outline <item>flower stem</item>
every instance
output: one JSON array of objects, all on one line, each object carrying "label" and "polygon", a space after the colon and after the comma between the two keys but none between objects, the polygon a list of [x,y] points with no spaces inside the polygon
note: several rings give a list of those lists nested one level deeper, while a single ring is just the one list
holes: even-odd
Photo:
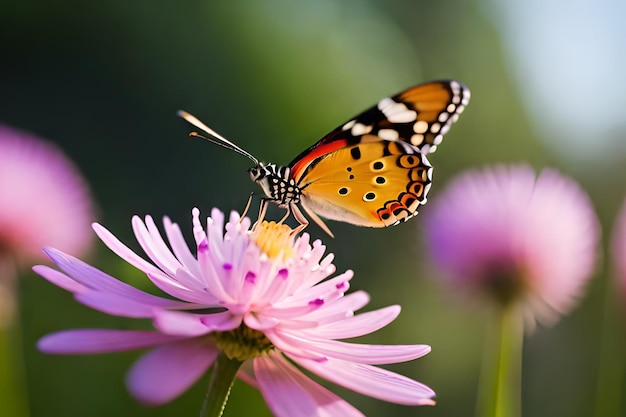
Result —
[{"label": "flower stem", "polygon": [[594,417],[618,417],[620,414],[622,382],[624,368],[623,349],[624,328],[619,325],[619,316],[623,315],[623,311],[619,311],[615,291],[614,281],[607,280],[604,301],[604,305],[600,339],[599,371],[598,376]]},{"label": "flower stem", "polygon": [[[491,338],[495,344],[491,345],[489,337],[485,347],[485,355],[483,367],[483,374],[480,381],[479,400],[477,410],[477,417],[519,417],[521,413],[521,373],[523,334],[523,328],[521,320],[514,308],[506,308],[499,311],[500,315],[497,331]],[[494,346],[498,347],[494,355]]]},{"label": "flower stem", "polygon": [[230,392],[233,383],[237,372],[243,362],[236,359],[230,359],[224,354],[220,352],[214,364],[207,394],[204,401],[200,415],[200,417],[220,417],[224,411]]},{"label": "flower stem", "polygon": [[19,324],[15,323],[7,328],[0,327],[0,398],[2,398],[2,403],[0,407],[4,410],[4,415],[18,417],[29,417],[29,411],[26,390],[26,384],[24,372],[24,366],[22,354]]}]

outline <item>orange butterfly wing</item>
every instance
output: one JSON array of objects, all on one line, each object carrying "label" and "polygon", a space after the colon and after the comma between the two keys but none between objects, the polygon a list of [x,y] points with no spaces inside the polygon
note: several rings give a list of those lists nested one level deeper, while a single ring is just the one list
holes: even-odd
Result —
[{"label": "orange butterfly wing", "polygon": [[327,218],[370,227],[385,227],[408,219],[416,214],[419,205],[424,204],[432,179],[432,168],[425,154],[435,151],[437,146],[469,101],[470,91],[459,81],[434,81],[413,87],[392,97],[381,100],[378,104],[327,135],[291,162],[291,175],[302,190],[301,203],[307,211],[311,210]]}]

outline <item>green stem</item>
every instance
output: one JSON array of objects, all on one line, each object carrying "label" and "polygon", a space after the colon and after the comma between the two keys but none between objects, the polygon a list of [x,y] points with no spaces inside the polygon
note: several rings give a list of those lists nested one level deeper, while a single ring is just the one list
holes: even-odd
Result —
[{"label": "green stem", "polygon": [[619,326],[618,317],[624,311],[619,311],[615,294],[615,286],[613,280],[606,280],[606,290],[601,328],[599,365],[595,408],[594,417],[618,417],[620,413],[622,382],[622,377],[624,370],[624,360],[623,355],[624,343],[623,339],[624,329]]},{"label": "green stem", "polygon": [[[521,413],[521,372],[523,337],[523,328],[521,320],[514,308],[500,310],[499,321],[496,334],[492,332],[492,337],[488,338],[485,348],[485,354],[483,366],[483,374],[480,381],[479,400],[477,410],[477,417],[519,417]],[[492,339],[494,344],[489,343]]]},{"label": "green stem", "polygon": [[208,390],[200,415],[200,417],[221,417],[225,408],[230,392],[233,383],[237,372],[243,362],[234,359],[230,359],[224,354],[220,352],[214,364]]},{"label": "green stem", "polygon": [[2,398],[0,408],[4,411],[3,415],[15,417],[29,417],[29,411],[26,390],[26,385],[24,371],[24,364],[22,355],[20,331],[16,322],[12,327],[6,328],[0,328],[0,398]]}]

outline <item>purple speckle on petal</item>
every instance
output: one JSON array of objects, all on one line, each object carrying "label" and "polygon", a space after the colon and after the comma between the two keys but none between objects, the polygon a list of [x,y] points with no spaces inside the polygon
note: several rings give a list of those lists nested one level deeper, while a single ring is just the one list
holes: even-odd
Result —
[{"label": "purple speckle on petal", "polygon": [[336,285],[337,290],[344,291],[348,289],[348,285],[346,281],[344,281]]},{"label": "purple speckle on petal", "polygon": [[278,271],[278,277],[284,280],[287,279],[289,274],[287,269],[283,268]]},{"label": "purple speckle on petal", "polygon": [[224,263],[223,265],[223,269],[227,271],[229,271],[233,269],[233,265],[229,263]]},{"label": "purple speckle on petal", "polygon": [[253,272],[250,271],[246,273],[245,280],[246,283],[255,284],[256,282],[256,274]]},{"label": "purple speckle on petal", "polygon": [[208,247],[208,243],[206,239],[203,239],[198,245],[198,251],[200,252],[204,252],[208,251],[209,245]]},{"label": "purple speckle on petal", "polygon": [[324,300],[320,298],[318,298],[309,302],[309,305],[317,307],[321,306],[324,304]]}]

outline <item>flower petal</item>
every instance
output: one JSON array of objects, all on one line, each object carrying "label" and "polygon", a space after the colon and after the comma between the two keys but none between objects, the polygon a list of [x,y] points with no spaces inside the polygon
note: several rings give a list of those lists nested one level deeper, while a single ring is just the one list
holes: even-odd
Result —
[{"label": "flower petal", "polygon": [[163,272],[159,269],[139,256],[125,245],[104,227],[97,223],[93,223],[92,227],[98,236],[107,247],[127,262],[147,274],[158,274]]},{"label": "flower petal", "polygon": [[416,359],[429,353],[432,349],[427,345],[380,345],[349,343],[333,340],[316,340],[292,334],[288,334],[282,333],[282,340],[292,345],[318,354],[344,360],[351,362],[374,365],[404,362]]},{"label": "flower petal", "polygon": [[153,317],[155,311],[155,307],[143,303],[135,302],[120,296],[113,294],[94,291],[90,291],[85,293],[76,294],[74,298],[81,303],[93,309],[109,314],[123,317],[142,318],[149,318]]},{"label": "flower petal", "polygon": [[215,314],[205,315],[201,318],[201,322],[211,331],[227,331],[235,329],[241,325],[242,321],[242,316],[233,314],[229,310],[224,312],[216,313]]},{"label": "flower petal", "polygon": [[166,334],[186,336],[190,337],[203,335],[212,332],[210,328],[203,324],[202,318],[211,315],[174,311],[160,310],[154,312],[153,319],[154,326],[160,331]]},{"label": "flower petal", "polygon": [[78,282],[65,274],[61,272],[44,265],[37,265],[32,268],[33,271],[41,276],[53,284],[58,286],[72,293],[78,293],[88,291],[88,287]]},{"label": "flower petal", "polygon": [[435,403],[432,399],[435,395],[434,391],[425,385],[411,379],[387,370],[368,365],[358,364],[331,358],[324,362],[320,362],[294,357],[292,359],[300,365],[323,378],[364,395],[390,402],[407,405],[434,405]]},{"label": "flower petal", "polygon": [[262,394],[273,414],[278,417],[308,417],[312,416],[329,417],[343,416],[348,417],[364,415],[344,400],[329,391],[307,377],[289,363],[278,353],[273,353],[267,356],[258,357],[254,359],[254,372]]},{"label": "flower petal", "polygon": [[150,331],[137,331],[98,329],[76,329],[74,330],[68,330],[50,334],[43,337],[37,343],[38,349],[45,353],[69,355],[70,354],[91,354],[124,351],[149,347],[178,340],[181,338],[177,336],[172,336]]},{"label": "flower petal", "polygon": [[157,405],[165,403],[172,400],[180,395],[202,376],[213,363],[219,353],[215,347],[200,339],[187,339],[160,346],[146,354],[135,363],[127,375],[126,381],[128,388],[132,395],[144,404]]},{"label": "flower petal", "polygon": [[395,320],[400,312],[400,306],[391,306],[381,309],[361,314],[321,325],[308,331],[306,329],[302,331],[317,338],[330,339],[344,339],[356,337],[375,332]]},{"label": "flower petal", "polygon": [[158,307],[165,308],[179,308],[187,306],[187,304],[176,301],[163,298],[144,292],[121,281],[83,262],[78,259],[52,248],[45,248],[44,250],[53,261],[65,272],[73,279],[86,287],[125,298],[127,300]]},{"label": "flower petal", "polygon": [[184,266],[189,271],[191,275],[197,277],[202,275],[197,260],[189,248],[183,236],[178,224],[174,223],[166,216],[164,220],[165,231],[173,251],[176,257]]},{"label": "flower petal", "polygon": [[163,240],[151,216],[147,215],[144,223],[139,216],[133,216],[132,221],[132,225],[135,236],[141,247],[151,260],[161,269],[169,275],[173,275],[177,269],[183,267],[173,255]]},{"label": "flower petal", "polygon": [[319,309],[307,315],[307,320],[314,320],[319,323],[326,323],[344,319],[352,316],[354,311],[360,310],[362,308],[370,301],[370,295],[363,291],[356,291],[346,295],[322,309]]}]

